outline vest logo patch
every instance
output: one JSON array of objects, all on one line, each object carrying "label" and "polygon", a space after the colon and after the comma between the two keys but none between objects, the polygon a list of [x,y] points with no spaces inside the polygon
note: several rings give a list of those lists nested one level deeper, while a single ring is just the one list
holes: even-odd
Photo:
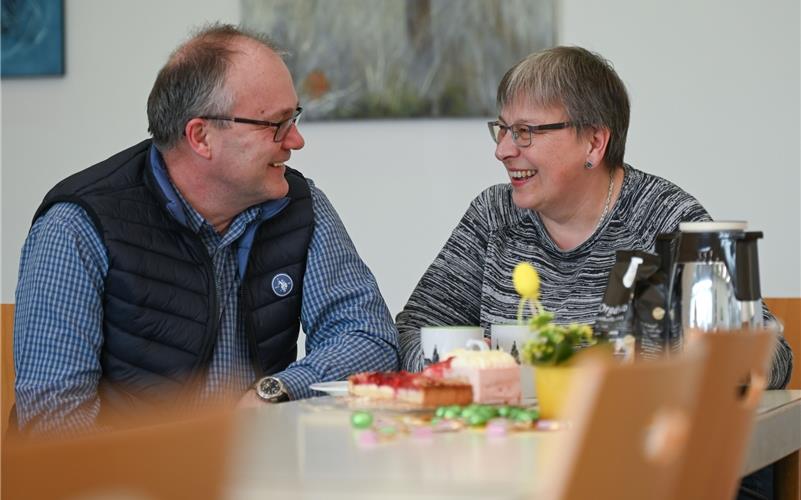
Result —
[{"label": "vest logo patch", "polygon": [[284,273],[281,273],[274,276],[272,280],[272,289],[275,294],[280,297],[283,297],[287,295],[292,291],[293,287],[293,282],[292,278],[288,275]]}]

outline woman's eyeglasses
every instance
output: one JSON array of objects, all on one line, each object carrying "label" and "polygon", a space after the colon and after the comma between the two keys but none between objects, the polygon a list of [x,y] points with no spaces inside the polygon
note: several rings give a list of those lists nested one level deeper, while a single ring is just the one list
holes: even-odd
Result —
[{"label": "woman's eyeglasses", "polygon": [[522,148],[530,146],[532,141],[532,133],[537,131],[558,130],[574,126],[574,122],[565,122],[537,125],[515,124],[510,126],[502,123],[496,120],[488,122],[488,127],[493,140],[497,145],[506,136],[507,132],[511,132],[514,144]]}]

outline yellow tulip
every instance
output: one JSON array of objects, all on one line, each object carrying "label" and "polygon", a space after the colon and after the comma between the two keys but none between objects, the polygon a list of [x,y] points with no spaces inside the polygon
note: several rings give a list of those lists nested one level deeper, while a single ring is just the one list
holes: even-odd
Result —
[{"label": "yellow tulip", "polygon": [[537,299],[539,295],[540,281],[536,270],[529,262],[521,262],[515,266],[512,276],[513,282],[515,289],[520,296],[525,299]]}]

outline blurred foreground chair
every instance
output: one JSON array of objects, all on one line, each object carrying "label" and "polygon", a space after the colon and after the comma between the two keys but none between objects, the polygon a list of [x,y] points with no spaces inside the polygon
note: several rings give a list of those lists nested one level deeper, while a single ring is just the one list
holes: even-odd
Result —
[{"label": "blurred foreground chair", "polygon": [[776,332],[769,330],[745,330],[736,332],[718,333],[688,332],[688,351],[700,346],[707,356],[703,372],[699,382],[698,404],[695,408],[686,453],[672,498],[678,499],[729,500],[734,498],[739,483],[758,404],[767,384],[769,367],[776,344]]},{"label": "blurred foreground chair", "polygon": [[703,349],[673,359],[620,365],[598,358],[584,360],[574,378],[567,414],[573,423],[573,428],[565,433],[553,464],[554,488],[545,498],[564,500],[604,499],[627,500],[661,500],[668,497],[678,476],[689,433],[690,420],[696,400],[697,384],[705,362]]},{"label": "blurred foreground chair", "polygon": [[71,438],[31,441],[7,441],[4,446],[2,468],[2,498],[10,500],[35,499],[39,500],[87,498],[166,499],[216,499],[221,497],[228,457],[232,414],[228,412],[214,412],[142,425]]}]

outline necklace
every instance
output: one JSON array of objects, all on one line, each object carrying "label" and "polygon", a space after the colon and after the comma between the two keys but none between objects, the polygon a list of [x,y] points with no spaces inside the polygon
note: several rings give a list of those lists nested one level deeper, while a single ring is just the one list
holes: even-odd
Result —
[{"label": "necklace", "polygon": [[594,229],[593,233],[597,232],[607,215],[609,210],[613,191],[614,181],[613,183],[614,175],[614,170],[611,170],[610,173],[608,190],[606,199],[604,207],[600,217],[597,224]]}]

